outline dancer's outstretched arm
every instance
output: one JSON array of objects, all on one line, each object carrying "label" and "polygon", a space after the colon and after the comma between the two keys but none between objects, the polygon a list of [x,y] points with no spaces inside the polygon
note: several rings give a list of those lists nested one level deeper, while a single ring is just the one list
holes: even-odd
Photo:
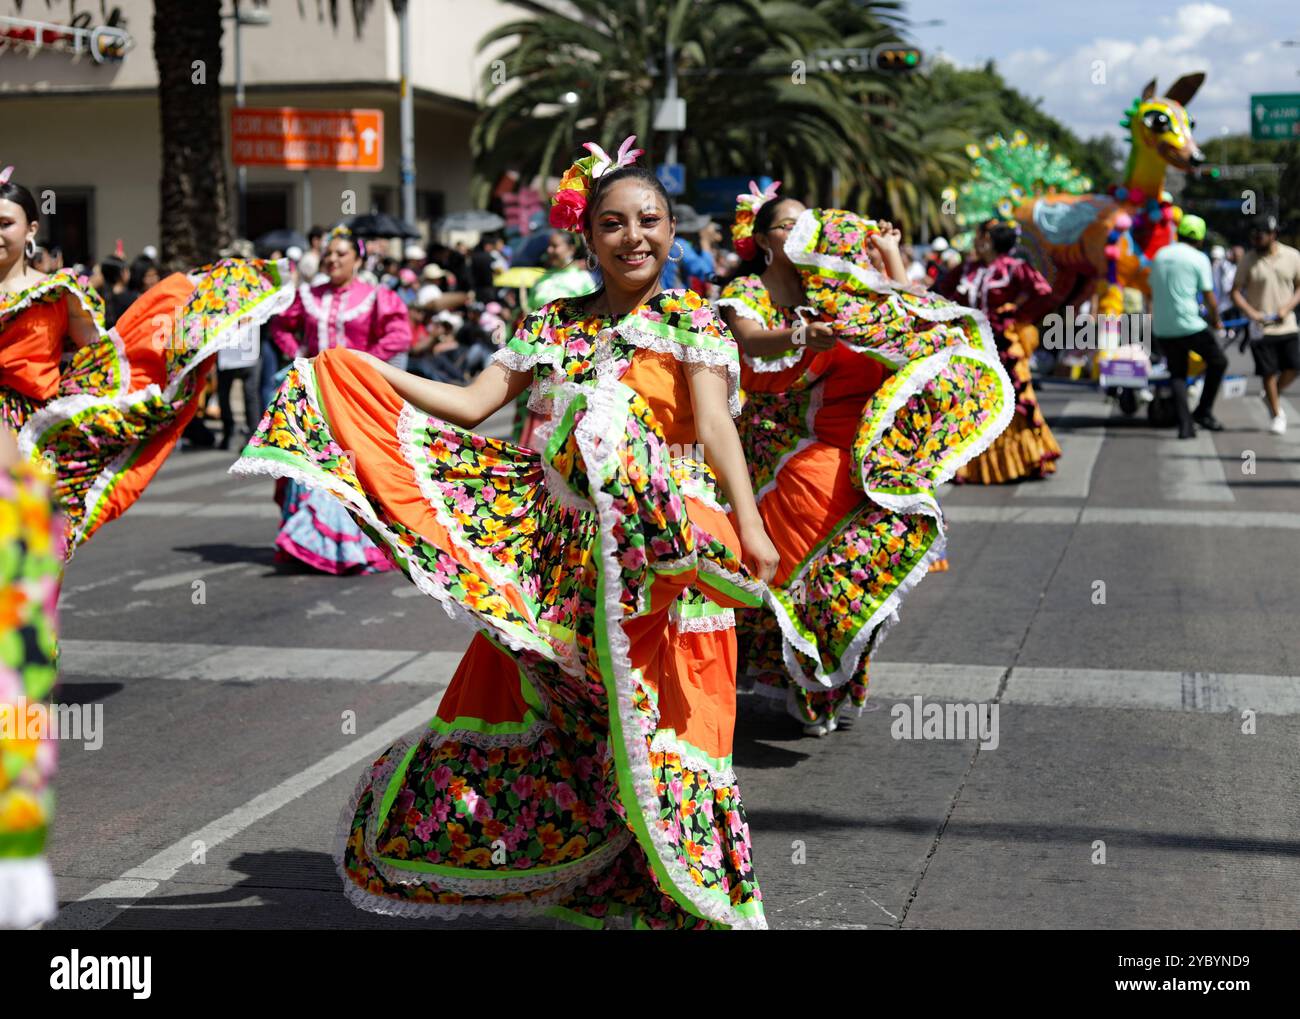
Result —
[{"label": "dancer's outstretched arm", "polygon": [[[772,330],[765,329],[751,319],[744,318],[730,308],[724,307],[721,311],[722,316],[742,350],[751,357],[767,357],[778,356],[795,349],[794,337],[795,328]],[[805,329],[804,338],[808,347],[814,351],[828,350],[834,343],[835,338],[830,326],[826,323],[812,322]]]},{"label": "dancer's outstretched arm", "polygon": [[532,371],[517,371],[496,363],[491,364],[465,387],[428,380],[394,367],[368,353],[362,352],[361,356],[366,357],[402,399],[424,412],[467,429],[474,429],[508,402],[513,401],[532,381]]},{"label": "dancer's outstretched arm", "polygon": [[757,577],[766,583],[772,579],[779,562],[779,555],[766,532],[756,506],[741,443],[728,409],[728,383],[725,376],[712,370],[702,369],[690,373],[690,387],[698,440],[703,446],[706,460],[716,475],[733,510],[742,547],[743,561]]}]

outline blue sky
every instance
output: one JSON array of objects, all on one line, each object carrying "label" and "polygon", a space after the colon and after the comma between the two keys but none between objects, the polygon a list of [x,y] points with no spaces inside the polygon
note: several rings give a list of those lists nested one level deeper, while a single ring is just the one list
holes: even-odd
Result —
[{"label": "blue sky", "polygon": [[[1249,95],[1270,92],[1300,93],[1300,46],[1282,47],[1282,40],[1300,41],[1300,2],[1277,0],[1174,2],[1167,0],[996,0],[908,0],[906,11],[913,23],[942,18],[943,26],[914,28],[911,37],[925,49],[942,52],[960,66],[982,65],[991,56],[1006,78],[1023,93],[1043,99],[1043,109],[1084,136],[1124,133],[1117,123],[1124,108],[1154,75],[1161,90],[1185,72],[1206,71],[1207,80],[1189,106],[1200,139],[1249,131]],[[1102,84],[1092,81],[1098,65],[1105,72]]]}]

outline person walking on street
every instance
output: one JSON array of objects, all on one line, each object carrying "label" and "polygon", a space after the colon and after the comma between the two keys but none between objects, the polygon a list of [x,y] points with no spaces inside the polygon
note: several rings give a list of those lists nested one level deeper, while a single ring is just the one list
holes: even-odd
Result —
[{"label": "person walking on street", "polygon": [[[1195,438],[1197,424],[1211,432],[1224,429],[1211,411],[1227,366],[1227,360],[1216,339],[1221,323],[1214,292],[1210,259],[1202,250],[1207,226],[1201,217],[1189,214],[1182,217],[1178,227],[1177,240],[1161,249],[1153,261],[1150,276],[1154,337],[1167,359],[1181,439]],[[1186,390],[1189,356],[1192,350],[1201,356],[1206,364],[1205,380],[1197,410],[1189,413]],[[1206,314],[1203,318],[1198,305],[1198,296],[1203,299]]]},{"label": "person walking on street", "polygon": [[1300,251],[1277,241],[1277,220],[1266,214],[1256,220],[1251,233],[1252,250],[1241,260],[1232,289],[1232,300],[1250,320],[1251,347],[1257,371],[1263,382],[1263,396],[1272,418],[1269,431],[1279,435],[1286,433],[1287,419],[1279,403],[1281,393],[1293,382],[1300,368],[1300,336],[1295,309],[1300,303]]}]

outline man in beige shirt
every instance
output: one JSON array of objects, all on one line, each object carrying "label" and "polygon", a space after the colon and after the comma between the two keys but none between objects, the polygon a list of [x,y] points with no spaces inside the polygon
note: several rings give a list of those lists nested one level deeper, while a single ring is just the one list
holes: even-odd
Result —
[{"label": "man in beige shirt", "polygon": [[1277,241],[1277,221],[1272,215],[1257,217],[1251,232],[1252,249],[1243,259],[1236,274],[1231,295],[1234,303],[1251,320],[1252,350],[1257,372],[1263,381],[1263,395],[1272,416],[1270,430],[1275,434],[1285,434],[1287,422],[1279,403],[1279,394],[1288,387],[1300,371],[1300,334],[1295,311],[1300,302],[1300,251]]}]

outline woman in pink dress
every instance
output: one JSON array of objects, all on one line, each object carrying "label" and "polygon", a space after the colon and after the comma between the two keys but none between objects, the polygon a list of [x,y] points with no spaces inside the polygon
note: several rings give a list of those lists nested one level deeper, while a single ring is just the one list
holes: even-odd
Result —
[{"label": "woman in pink dress", "polygon": [[990,219],[979,226],[974,243],[975,259],[958,275],[935,288],[942,294],[988,315],[1001,360],[1011,378],[1016,396],[1016,410],[1009,425],[986,451],[957,471],[955,481],[987,485],[1044,478],[1056,472],[1061,450],[1041,412],[1031,381],[1029,359],[1039,342],[1035,322],[1050,308],[1051,284],[1026,261],[1011,254],[1019,238],[1016,225]]},{"label": "woman in pink dress", "polygon": [[[332,232],[322,258],[321,270],[329,276],[328,283],[301,285],[291,307],[271,324],[271,338],[288,357],[311,357],[328,348],[341,347],[367,352],[385,361],[402,362],[411,346],[412,338],[407,308],[395,291],[365,283],[355,277],[364,255],[363,243],[343,227]],[[382,571],[393,568],[391,562],[336,500],[291,478],[280,480],[275,494],[283,515],[276,543],[278,561],[296,560],[330,574]]]}]

